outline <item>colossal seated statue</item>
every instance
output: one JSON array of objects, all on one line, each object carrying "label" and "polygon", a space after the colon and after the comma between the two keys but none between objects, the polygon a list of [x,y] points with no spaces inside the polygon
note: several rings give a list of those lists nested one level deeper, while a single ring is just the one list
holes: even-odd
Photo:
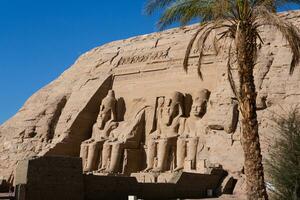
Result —
[{"label": "colossal seated statue", "polygon": [[197,152],[202,151],[204,146],[203,139],[201,133],[205,132],[205,126],[202,126],[201,121],[202,117],[206,114],[207,107],[207,103],[210,95],[210,90],[204,89],[194,94],[193,102],[191,110],[190,117],[185,120],[183,124],[184,128],[182,134],[178,137],[177,141],[176,164],[176,168],[173,170],[176,171],[183,170],[185,162],[187,162],[189,170],[196,169],[196,160]]},{"label": "colossal seated statue", "polygon": [[[139,150],[142,146],[142,140],[144,135],[145,125],[145,109],[141,109],[136,115],[133,120],[129,122],[125,122],[121,123],[119,127],[113,131],[108,140],[104,143],[102,153],[102,158],[103,158],[101,167],[99,170],[100,172],[115,173],[122,172],[121,166],[122,162],[122,157],[123,159],[125,149],[134,149]],[[135,162],[141,162],[137,157]]]},{"label": "colossal seated statue", "polygon": [[[159,100],[157,108],[157,128],[150,136],[147,146],[147,168],[143,171],[148,171],[161,172],[167,170],[168,166],[167,165],[170,160],[170,155],[174,150],[173,146],[175,141],[176,146],[176,141],[180,131],[180,125],[183,119],[183,109],[184,97],[182,93],[178,92],[173,92],[170,96],[164,99],[163,98],[157,99]],[[155,168],[154,160],[157,155],[157,163]]]},{"label": "colossal seated statue", "polygon": [[81,143],[80,157],[82,158],[84,172],[91,172],[98,169],[98,167],[101,163],[101,153],[100,153],[104,143],[109,137],[112,131],[118,126],[118,122],[116,122],[117,114],[116,110],[116,106],[117,100],[116,100],[114,91],[110,89],[107,96],[103,99],[100,107],[100,111],[96,122],[93,127],[92,136],[91,138]]}]

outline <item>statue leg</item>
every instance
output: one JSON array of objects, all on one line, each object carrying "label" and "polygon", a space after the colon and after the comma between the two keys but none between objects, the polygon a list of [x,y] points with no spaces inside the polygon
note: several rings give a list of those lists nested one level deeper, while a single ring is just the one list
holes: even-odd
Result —
[{"label": "statue leg", "polygon": [[80,156],[82,159],[82,163],[83,171],[86,172],[86,167],[88,152],[88,144],[82,143],[81,146],[80,152]]},{"label": "statue leg", "polygon": [[111,161],[110,163],[108,172],[115,173],[119,171],[120,167],[121,160],[123,148],[123,144],[119,143],[114,143],[112,146],[111,157]]},{"label": "statue leg", "polygon": [[97,170],[101,168],[102,164],[102,159],[103,161],[102,156],[103,145],[105,141],[106,140],[100,140],[102,141],[98,141],[98,147],[99,145],[98,150],[99,148],[98,153],[98,159],[97,166]]},{"label": "statue leg", "polygon": [[108,168],[108,165],[111,153],[111,144],[107,142],[106,141],[103,145],[102,155],[102,159],[101,168],[100,167],[99,171],[103,171]]},{"label": "statue leg", "polygon": [[185,138],[178,138],[177,143],[176,160],[176,169],[175,167],[174,171],[178,171],[183,169],[184,168],[184,164],[186,149],[186,143]]},{"label": "statue leg", "polygon": [[198,138],[190,138],[188,141],[187,158],[188,160],[191,164],[191,169],[196,169],[196,156],[197,152]]},{"label": "statue leg", "polygon": [[158,157],[158,162],[157,166],[153,171],[157,172],[161,172],[165,170],[165,165],[167,158],[168,143],[168,139],[161,139],[160,141],[159,139],[158,148],[158,153],[157,151]]},{"label": "statue leg", "polygon": [[92,171],[97,170],[97,165],[98,167],[97,162],[99,157],[99,153],[100,151],[99,146],[100,146],[98,142],[94,142],[90,144],[88,150],[88,154],[86,168],[87,171]]},{"label": "statue leg", "polygon": [[89,140],[84,141],[81,145],[80,154],[81,159],[82,157],[83,170],[84,172],[88,172],[91,171],[91,165],[93,165],[89,162],[91,162],[91,155],[89,154],[94,154],[94,152],[92,152],[94,147],[90,147],[93,143],[90,142],[94,142],[94,135],[98,134],[99,128],[98,130],[97,125],[96,123],[93,125],[92,136]]},{"label": "statue leg", "polygon": [[154,163],[155,154],[156,146],[155,140],[151,139],[150,139],[147,146],[147,155],[146,153],[147,159],[147,168],[143,171],[148,171],[152,169],[153,169]]}]

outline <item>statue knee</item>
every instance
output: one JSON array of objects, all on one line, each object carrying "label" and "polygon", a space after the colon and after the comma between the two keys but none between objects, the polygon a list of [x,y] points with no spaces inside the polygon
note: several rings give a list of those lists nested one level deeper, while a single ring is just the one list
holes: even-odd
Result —
[{"label": "statue knee", "polygon": [[90,150],[95,150],[97,148],[98,144],[95,142],[94,142],[90,144],[89,147]]},{"label": "statue knee", "polygon": [[184,139],[179,138],[177,141],[177,145],[180,146],[184,145],[186,142]]}]

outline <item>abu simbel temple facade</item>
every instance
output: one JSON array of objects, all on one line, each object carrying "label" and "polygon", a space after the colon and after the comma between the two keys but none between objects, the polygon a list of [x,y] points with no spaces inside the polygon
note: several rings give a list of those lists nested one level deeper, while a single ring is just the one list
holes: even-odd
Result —
[{"label": "abu simbel temple facade", "polygon": [[[241,129],[241,118],[237,101],[233,93],[228,80],[227,58],[228,50],[225,43],[215,44],[213,34],[206,46],[202,64],[203,80],[197,76],[198,49],[197,44],[193,47],[189,62],[189,69],[186,73],[182,67],[183,60],[188,42],[197,29],[195,25],[136,37],[114,42],[95,48],[79,57],[75,63],[59,77],[30,97],[16,115],[0,126],[0,176],[2,187],[14,186],[14,198],[23,200],[60,199],[70,200],[115,199],[126,199],[130,196],[142,199],[180,199],[213,197],[223,199],[243,199],[245,191],[244,160],[240,137]],[[264,27],[262,35],[264,42],[259,48],[257,64],[254,72],[257,92],[257,101],[260,139],[264,158],[268,156],[275,135],[272,117],[300,103],[300,67],[296,67],[294,74],[289,76],[289,68],[292,55],[281,34],[268,27]],[[300,12],[296,11],[280,15],[298,25]],[[234,67],[230,70],[237,81],[237,71]]]}]

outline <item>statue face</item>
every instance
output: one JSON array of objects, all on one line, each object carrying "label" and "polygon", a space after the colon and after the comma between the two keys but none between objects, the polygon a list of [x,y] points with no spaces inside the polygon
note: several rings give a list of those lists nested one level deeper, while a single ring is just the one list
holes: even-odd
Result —
[{"label": "statue face", "polygon": [[111,108],[109,106],[105,105],[101,105],[100,110],[100,112],[98,118],[98,122],[101,126],[100,129],[103,129],[106,123],[106,122],[110,120],[112,116],[111,115]]},{"label": "statue face", "polygon": [[164,99],[165,98],[161,97],[159,98],[158,99],[158,107],[163,107],[164,103]]},{"label": "statue face", "polygon": [[165,106],[164,104],[163,116],[162,120],[164,124],[169,126],[170,125],[171,125],[173,120],[177,115],[178,117],[179,111],[179,105],[174,103],[172,99],[167,99],[166,102]]},{"label": "statue face", "polygon": [[204,99],[196,99],[198,100],[194,102],[191,109],[191,115],[195,116],[196,117],[202,117],[206,112],[207,105],[207,101]]}]

